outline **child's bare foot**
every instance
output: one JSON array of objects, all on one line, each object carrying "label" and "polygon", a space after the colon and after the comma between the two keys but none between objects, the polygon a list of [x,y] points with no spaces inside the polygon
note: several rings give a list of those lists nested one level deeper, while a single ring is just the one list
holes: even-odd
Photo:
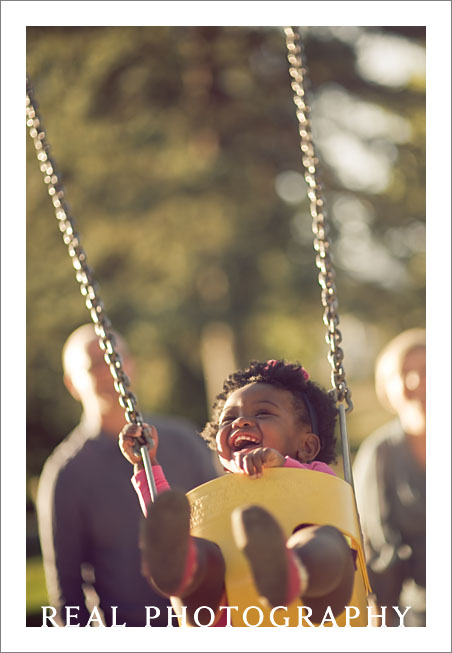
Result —
[{"label": "child's bare foot", "polygon": [[307,580],[307,572],[286,547],[285,536],[279,525],[269,512],[258,506],[249,506],[235,509],[231,516],[233,533],[238,548],[242,550],[247,558],[250,565],[258,593],[274,607],[287,605],[301,595]]},{"label": "child's bare foot", "polygon": [[148,507],[148,515],[144,528],[143,554],[146,565],[152,576],[153,582],[160,591],[168,596],[180,596],[191,581],[197,569],[196,548],[190,534],[190,505],[184,493],[170,489],[157,496],[155,502]]}]

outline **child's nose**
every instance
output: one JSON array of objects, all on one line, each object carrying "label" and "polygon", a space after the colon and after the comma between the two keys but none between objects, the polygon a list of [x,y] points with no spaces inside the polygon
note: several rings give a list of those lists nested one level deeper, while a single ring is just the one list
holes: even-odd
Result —
[{"label": "child's nose", "polygon": [[245,416],[239,416],[234,419],[233,426],[238,427],[250,426],[255,423],[254,422],[252,418]]}]

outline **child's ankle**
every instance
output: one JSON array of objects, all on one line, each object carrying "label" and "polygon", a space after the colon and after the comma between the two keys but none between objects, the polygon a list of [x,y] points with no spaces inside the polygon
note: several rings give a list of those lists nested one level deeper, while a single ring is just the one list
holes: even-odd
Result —
[{"label": "child's ankle", "polygon": [[309,577],[307,570],[294,551],[288,548],[286,552],[288,564],[288,581],[286,605],[288,605],[296,599],[302,596],[308,587]]},{"label": "child's ankle", "polygon": [[199,567],[199,557],[195,539],[190,536],[189,538],[187,555],[184,569],[180,584],[176,591],[174,592],[174,596],[182,597],[187,591],[192,591],[191,585],[192,585]]}]

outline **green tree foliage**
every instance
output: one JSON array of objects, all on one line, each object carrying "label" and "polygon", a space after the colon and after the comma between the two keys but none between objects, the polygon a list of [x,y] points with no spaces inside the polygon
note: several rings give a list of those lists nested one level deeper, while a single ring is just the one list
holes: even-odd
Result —
[{"label": "green tree foliage", "polygon": [[[134,387],[142,409],[184,415],[201,423],[208,417],[199,339],[205,326],[213,322],[227,323],[234,333],[237,363],[244,366],[250,359],[284,357],[300,360],[324,386],[330,382],[310,226],[311,221],[301,167],[298,131],[290,84],[283,31],[279,28],[237,27],[30,27],[27,33],[27,68],[59,172],[109,316],[137,356],[139,373]],[[360,438],[382,418],[372,393],[372,364],[379,347],[397,331],[424,323],[425,291],[425,76],[421,67],[425,41],[424,28],[343,28],[304,29],[305,46],[311,76],[310,101],[331,224],[345,347],[345,365],[357,408],[357,422],[351,427],[352,438]],[[64,340],[75,327],[89,319],[42,180],[31,141],[27,136],[27,258],[28,472],[37,475],[48,453],[77,422],[80,410],[63,387],[60,357]]]}]

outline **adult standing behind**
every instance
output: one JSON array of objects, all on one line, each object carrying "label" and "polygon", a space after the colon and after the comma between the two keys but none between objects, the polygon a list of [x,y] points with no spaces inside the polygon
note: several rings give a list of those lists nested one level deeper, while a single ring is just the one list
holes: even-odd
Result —
[{"label": "adult standing behind", "polygon": [[[377,359],[375,370],[375,384],[377,396],[382,405],[397,415],[396,419],[384,425],[363,442],[354,461],[353,470],[357,498],[365,544],[370,581],[379,606],[399,606],[402,611],[409,607],[405,620],[406,626],[425,626],[426,620],[426,417],[426,334],[424,329],[411,329],[400,334],[388,343]],[[393,612],[388,609],[386,625],[398,625],[387,622]]]},{"label": "adult standing behind", "polygon": [[[168,601],[156,593],[141,574],[139,544],[140,511],[131,481],[130,467],[118,447],[118,435],[124,423],[124,411],[119,404],[110,371],[104,360],[93,325],[87,324],[76,329],[68,338],[63,349],[64,382],[72,396],[82,404],[83,414],[79,424],[52,453],[44,465],[40,478],[37,497],[38,525],[48,593],[50,604],[57,609],[57,624],[65,625],[66,606],[77,606],[79,611],[72,609],[72,624],[86,625],[89,620],[90,606],[85,604],[86,596],[96,594],[107,626],[112,625],[112,606],[117,606],[114,624],[132,626],[145,626],[146,606],[157,606],[162,616],[149,622],[154,626],[166,626]],[[218,476],[211,453],[191,423],[182,419],[167,416],[146,418],[158,428],[160,436],[159,454],[171,483],[186,491]],[[118,352],[121,356],[126,374],[132,378],[133,362],[121,337],[115,334]],[[174,450],[178,450],[178,456],[171,455]]]}]

